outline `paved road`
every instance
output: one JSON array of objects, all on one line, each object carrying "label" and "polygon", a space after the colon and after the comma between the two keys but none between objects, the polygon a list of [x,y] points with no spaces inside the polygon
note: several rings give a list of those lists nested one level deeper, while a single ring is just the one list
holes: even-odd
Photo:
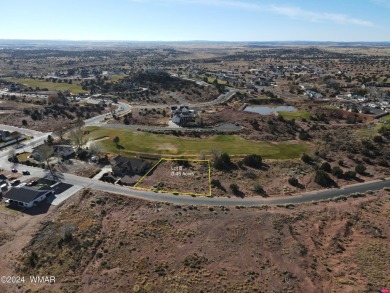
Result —
[{"label": "paved road", "polygon": [[390,187],[390,180],[378,181],[346,187],[342,189],[331,189],[323,191],[306,193],[298,196],[280,197],[279,198],[267,199],[252,197],[254,198],[221,198],[217,197],[213,198],[203,197],[180,196],[166,193],[158,193],[147,191],[136,190],[136,189],[114,185],[86,178],[82,178],[72,175],[65,175],[66,182],[77,185],[110,192],[122,194],[129,196],[152,201],[167,202],[175,204],[196,205],[235,206],[239,205],[244,206],[271,205],[276,204],[296,204],[315,201],[325,200],[340,196],[358,192],[363,193],[370,190],[378,190],[386,187]]},{"label": "paved road", "polygon": [[[23,146],[23,148],[15,150],[18,151],[24,151],[31,152],[33,147],[43,143],[44,140],[51,134],[50,132],[46,133],[44,133],[28,129],[20,128],[6,125],[0,124],[0,130],[16,131],[29,136],[33,136],[33,138],[29,140],[25,141],[22,142]],[[15,146],[10,146],[0,151],[0,160],[5,158],[6,159],[8,158],[9,150]],[[0,166],[2,166],[1,161],[0,162]]]},{"label": "paved road", "polygon": [[[149,191],[144,191],[103,182],[95,179],[86,178],[70,174],[59,174],[58,179],[63,182],[81,187],[121,194],[127,196],[151,201],[166,202],[185,205],[202,205],[225,206],[253,206],[264,205],[287,204],[296,204],[308,202],[326,200],[341,196],[346,196],[355,192],[363,193],[372,190],[379,190],[385,187],[390,187],[390,179],[384,180],[380,180],[353,185],[338,189],[331,189],[320,191],[315,191],[293,196],[288,196],[266,199],[260,197],[244,198],[200,197],[195,197],[179,195],[175,195],[167,193],[157,193]],[[31,171],[31,175],[24,177],[27,179],[31,177],[44,177],[49,175],[48,171],[36,167],[23,166],[23,169]],[[11,168],[12,164],[2,158],[0,162],[5,168]]]},{"label": "paved road", "polygon": [[15,131],[19,132],[28,136],[39,136],[44,134],[45,133],[29,129],[12,126],[1,124],[0,125],[0,129],[2,130],[11,131],[9,132]]}]

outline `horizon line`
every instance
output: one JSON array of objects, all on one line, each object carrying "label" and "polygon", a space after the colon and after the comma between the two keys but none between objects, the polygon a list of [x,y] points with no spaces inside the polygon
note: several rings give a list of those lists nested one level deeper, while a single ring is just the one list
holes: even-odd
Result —
[{"label": "horizon line", "polygon": [[42,41],[65,42],[122,42],[145,43],[185,43],[197,42],[220,43],[297,43],[301,42],[314,43],[390,43],[390,40],[384,41],[385,40],[371,41],[366,41],[362,40],[354,41],[346,41],[324,40],[263,40],[261,41],[257,40],[237,41],[215,40],[126,40],[122,39],[114,40],[103,39],[99,40],[97,39],[91,40],[83,39],[79,40],[73,39],[20,39],[12,39],[0,38],[0,41]]}]

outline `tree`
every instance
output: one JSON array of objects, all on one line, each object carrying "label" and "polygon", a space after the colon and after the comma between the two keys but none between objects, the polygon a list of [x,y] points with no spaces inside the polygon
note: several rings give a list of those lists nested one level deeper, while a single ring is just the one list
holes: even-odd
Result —
[{"label": "tree", "polygon": [[316,183],[322,186],[327,186],[331,185],[332,181],[332,180],[328,174],[325,171],[321,170],[317,170],[316,173],[314,180]]},{"label": "tree", "polygon": [[299,180],[294,177],[292,177],[288,179],[288,183],[293,186],[298,186],[299,182],[297,181]]},{"label": "tree", "polygon": [[22,125],[25,126],[29,125],[28,124],[27,120],[23,119],[22,121]]},{"label": "tree", "polygon": [[382,135],[386,137],[390,137],[390,126],[384,125],[382,125],[378,132]]},{"label": "tree", "polygon": [[89,147],[89,151],[91,155],[96,156],[99,161],[101,158],[103,148],[101,144],[97,142],[93,142],[95,143],[90,143]]},{"label": "tree", "polygon": [[118,145],[120,140],[118,136],[116,136],[113,140],[116,145]]},{"label": "tree", "polygon": [[343,175],[343,171],[340,167],[336,166],[334,168],[333,166],[332,173],[332,174],[338,178],[341,178]]},{"label": "tree", "polygon": [[376,136],[373,138],[374,142],[379,143],[383,143],[384,141],[382,136],[378,135],[379,136]]},{"label": "tree", "polygon": [[214,166],[216,169],[223,170],[227,170],[231,165],[231,161],[230,156],[226,153],[224,153],[220,155],[216,155],[215,159],[214,160]]},{"label": "tree", "polygon": [[54,141],[53,137],[50,135],[48,135],[47,140],[47,144],[49,145],[53,145]]},{"label": "tree", "polygon": [[256,168],[260,168],[262,164],[262,157],[259,155],[254,154],[250,154],[250,155],[245,156],[243,160],[244,164],[251,167]]},{"label": "tree", "polygon": [[83,131],[84,122],[82,121],[78,121],[70,131],[69,135],[70,137],[70,138],[76,146],[77,150],[81,149],[84,144],[85,144],[87,139],[85,136],[84,129]]},{"label": "tree", "polygon": [[8,153],[8,159],[12,159],[10,160],[14,161],[16,157],[16,150],[13,148],[9,150]]},{"label": "tree", "polygon": [[310,163],[311,161],[311,157],[305,153],[301,156],[301,160],[305,163]]},{"label": "tree", "polygon": [[320,167],[320,169],[324,171],[329,173],[330,171],[331,173],[331,167],[329,163],[328,162],[324,162]]},{"label": "tree", "polygon": [[356,172],[354,171],[347,171],[346,173],[345,171],[344,177],[347,179],[352,179],[356,177]]},{"label": "tree", "polygon": [[355,166],[355,169],[356,173],[360,174],[364,174],[366,170],[366,168],[363,164],[359,164]]},{"label": "tree", "polygon": [[229,185],[231,186],[229,186],[233,193],[236,194],[239,192],[239,188],[237,184],[233,183],[231,184]]},{"label": "tree", "polygon": [[54,177],[54,173],[52,169],[49,161],[52,156],[53,156],[54,152],[53,147],[47,144],[42,144],[35,149],[35,153],[34,157],[37,161],[46,163],[47,166],[52,176]]},{"label": "tree", "polygon": [[53,131],[53,134],[59,137],[61,139],[59,140],[63,140],[64,135],[66,134],[68,130],[65,128],[61,127]]},{"label": "tree", "polygon": [[265,192],[262,186],[258,184],[256,186],[255,184],[253,191],[258,194],[263,195],[261,194],[265,194]]},{"label": "tree", "polygon": [[305,141],[310,139],[310,135],[306,132],[303,131],[299,133],[299,139],[301,140],[305,140]]}]

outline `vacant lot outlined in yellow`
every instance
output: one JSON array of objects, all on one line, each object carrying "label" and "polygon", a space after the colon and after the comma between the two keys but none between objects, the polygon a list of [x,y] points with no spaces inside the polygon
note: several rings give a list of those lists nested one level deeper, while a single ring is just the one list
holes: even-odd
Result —
[{"label": "vacant lot outlined in yellow", "polygon": [[[134,186],[134,188],[141,190],[150,191],[156,191],[164,193],[181,194],[185,195],[198,196],[212,196],[211,179],[211,167],[210,160],[183,159],[161,158],[157,163],[152,166],[150,170],[143,176],[140,178]],[[156,169],[160,164],[164,162],[165,161],[175,161],[196,162],[206,162],[208,167],[208,184],[209,192],[207,193],[199,193],[187,192],[175,191],[159,189],[158,190],[154,188],[144,188],[139,186],[142,182],[145,177],[149,175],[152,171]]]}]

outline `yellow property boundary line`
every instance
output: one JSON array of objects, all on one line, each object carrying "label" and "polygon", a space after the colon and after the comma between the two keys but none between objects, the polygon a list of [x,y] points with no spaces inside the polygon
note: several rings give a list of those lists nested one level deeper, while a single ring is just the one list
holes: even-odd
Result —
[{"label": "yellow property boundary line", "polygon": [[186,159],[180,158],[176,159],[168,158],[161,158],[157,163],[153,165],[149,171],[137,181],[137,182],[133,187],[140,190],[151,191],[156,191],[152,188],[146,188],[138,187],[138,186],[147,175],[153,170],[163,161],[179,161],[200,162],[207,162],[208,166],[208,177],[209,193],[207,194],[201,194],[185,192],[160,190],[157,192],[167,193],[171,193],[175,194],[176,193],[185,195],[204,196],[212,196],[211,177],[211,167],[210,160],[206,160]]}]

